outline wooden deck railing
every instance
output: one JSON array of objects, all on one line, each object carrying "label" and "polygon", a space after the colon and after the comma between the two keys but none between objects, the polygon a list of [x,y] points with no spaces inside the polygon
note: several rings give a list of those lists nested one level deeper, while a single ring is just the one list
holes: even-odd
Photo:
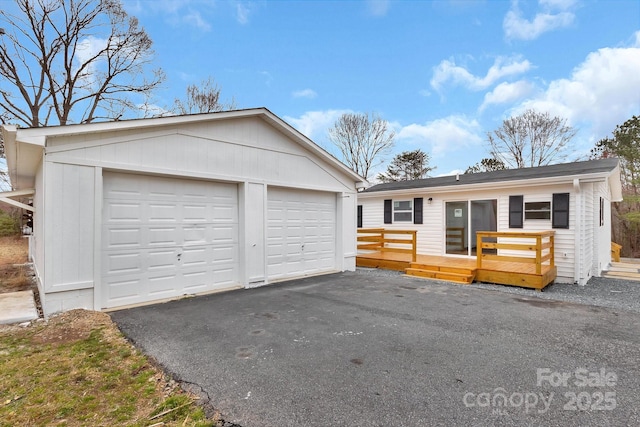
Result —
[{"label": "wooden deck railing", "polygon": [[412,258],[412,262],[416,262],[417,256],[417,230],[396,230],[380,228],[370,229],[359,228],[357,240],[358,242],[358,250],[401,253],[410,254]]},{"label": "wooden deck railing", "polygon": [[620,262],[621,251],[622,247],[621,245],[614,242],[611,242],[611,257],[613,262]]},{"label": "wooden deck railing", "polygon": [[[482,268],[483,260],[494,260],[504,262],[514,262],[535,264],[536,272],[538,275],[542,273],[542,265],[548,262],[551,268],[555,267],[554,252],[554,241],[555,231],[545,231],[543,232],[477,232],[477,268]],[[514,251],[524,255],[501,255],[500,250]],[[496,254],[482,253],[486,249],[496,250]],[[517,239],[519,242],[508,241],[504,242],[505,238],[509,239]],[[484,239],[490,239],[493,241],[488,242]]]}]

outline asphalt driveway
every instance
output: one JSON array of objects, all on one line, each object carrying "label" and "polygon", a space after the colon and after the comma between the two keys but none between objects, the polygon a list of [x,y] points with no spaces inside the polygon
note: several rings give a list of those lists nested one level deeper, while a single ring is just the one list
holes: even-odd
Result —
[{"label": "asphalt driveway", "polygon": [[467,425],[640,425],[640,313],[548,300],[452,284],[437,284],[408,277],[370,274],[361,271],[304,279],[251,290],[240,290],[110,313],[125,335],[194,390],[201,389],[211,406],[221,411],[227,421],[244,426],[388,426]]}]

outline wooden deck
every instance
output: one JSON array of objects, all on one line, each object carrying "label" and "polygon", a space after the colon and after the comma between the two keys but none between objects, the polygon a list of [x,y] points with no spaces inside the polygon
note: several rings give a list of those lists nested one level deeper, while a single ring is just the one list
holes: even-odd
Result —
[{"label": "wooden deck", "polygon": [[[442,256],[436,256],[417,254],[416,263],[411,262],[411,257],[405,254],[375,252],[364,254],[358,254],[356,264],[360,267],[378,268],[402,271],[406,271],[414,265],[437,267],[440,274],[422,276],[415,274],[416,276],[464,283],[469,283],[473,281],[494,283],[531,288],[541,290],[554,281],[557,274],[557,268],[543,265],[542,274],[537,274],[535,264],[525,264],[516,262],[484,261],[481,269],[477,268],[476,258],[469,258]],[[465,274],[463,270],[467,271],[474,276],[471,281],[456,280],[458,274]],[[450,272],[455,273],[453,276],[445,274]]]},{"label": "wooden deck", "polygon": [[[557,275],[557,268],[554,262],[554,231],[530,233],[524,232],[477,232],[477,257],[436,256],[416,254],[416,235],[404,240],[391,237],[396,234],[405,234],[407,230],[360,229],[358,239],[359,252],[356,259],[356,265],[362,267],[379,268],[403,271],[408,275],[430,279],[437,279],[467,284],[476,281],[531,288],[541,290],[554,281]],[[507,251],[505,255],[499,255],[499,250]]]}]

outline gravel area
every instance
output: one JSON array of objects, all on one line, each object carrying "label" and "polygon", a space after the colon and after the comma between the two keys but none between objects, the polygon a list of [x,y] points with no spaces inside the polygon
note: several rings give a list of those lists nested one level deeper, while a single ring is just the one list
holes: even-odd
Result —
[{"label": "gravel area", "polygon": [[[558,283],[547,286],[542,292],[530,289],[517,287],[475,282],[469,286],[477,288],[520,295],[535,298],[563,301],[586,305],[605,307],[613,309],[633,311],[640,313],[640,282],[621,279],[594,277],[589,280],[586,286]],[[378,269],[358,268],[357,273],[366,275],[387,276],[395,276],[402,275],[402,272]],[[439,280],[434,282],[456,285],[449,282]]]}]

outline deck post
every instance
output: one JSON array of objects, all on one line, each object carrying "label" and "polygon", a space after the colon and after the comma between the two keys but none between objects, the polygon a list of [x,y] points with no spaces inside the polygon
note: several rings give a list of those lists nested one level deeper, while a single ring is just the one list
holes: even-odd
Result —
[{"label": "deck post", "polygon": [[550,243],[550,266],[551,268],[555,267],[555,252],[554,247],[555,249],[554,238],[555,232],[553,232],[549,235]]},{"label": "deck post", "polygon": [[537,235],[536,238],[536,274],[540,275],[542,270],[542,235]]},{"label": "deck post", "polygon": [[476,264],[477,268],[481,268],[482,266],[482,252],[483,236],[481,232],[477,232],[476,235],[476,258],[477,256]]},{"label": "deck post", "polygon": [[413,230],[412,237],[412,262],[416,262],[417,260],[417,231],[415,230]]}]

